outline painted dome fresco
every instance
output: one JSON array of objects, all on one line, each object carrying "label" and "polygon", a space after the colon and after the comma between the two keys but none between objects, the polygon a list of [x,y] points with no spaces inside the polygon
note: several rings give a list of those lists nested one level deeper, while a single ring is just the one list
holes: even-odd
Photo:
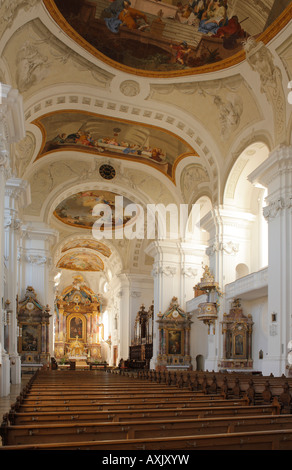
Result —
[{"label": "painted dome fresco", "polygon": [[291,17],[290,0],[254,0],[248,1],[228,0],[63,0],[44,0],[48,10],[61,27],[72,37],[86,49],[112,65],[142,74],[185,73],[203,68],[203,72],[231,65],[244,58],[243,45],[249,38],[264,40],[276,34]]}]

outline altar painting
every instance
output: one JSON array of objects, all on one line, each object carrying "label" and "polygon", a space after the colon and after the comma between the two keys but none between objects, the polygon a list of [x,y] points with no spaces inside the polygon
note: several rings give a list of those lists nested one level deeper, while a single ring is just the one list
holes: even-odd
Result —
[{"label": "altar painting", "polygon": [[76,339],[77,335],[79,339],[84,339],[84,323],[81,318],[77,316],[73,316],[73,317],[69,319],[69,339]]},{"label": "altar painting", "polygon": [[40,334],[38,325],[34,325],[24,324],[22,326],[22,352],[37,351],[38,351],[39,345],[39,336]]},{"label": "altar painting", "polygon": [[183,331],[181,330],[169,330],[168,333],[168,354],[172,354],[179,355],[183,354],[182,347],[183,349],[182,343],[182,339]]},{"label": "altar painting", "polygon": [[[258,9],[246,2],[234,2],[230,0],[177,0],[171,1],[133,0],[56,0],[44,0],[47,7],[61,27],[91,53],[94,49],[106,60],[138,70],[161,72],[178,71],[213,64],[230,57],[243,50],[243,44],[249,36],[257,37],[271,25],[289,4],[289,0],[261,1],[260,16]],[[60,12],[64,18],[59,19]]]}]

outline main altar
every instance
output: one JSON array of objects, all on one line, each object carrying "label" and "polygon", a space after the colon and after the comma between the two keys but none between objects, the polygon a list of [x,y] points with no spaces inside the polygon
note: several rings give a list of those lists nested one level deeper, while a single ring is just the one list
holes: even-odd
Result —
[{"label": "main altar", "polygon": [[76,276],[72,284],[63,290],[61,294],[56,297],[55,306],[55,343],[54,352],[56,360],[65,358],[70,361],[76,361],[101,360],[101,341],[104,335],[104,329],[101,320],[101,313],[102,305],[100,295],[96,294],[85,284],[82,276]]}]

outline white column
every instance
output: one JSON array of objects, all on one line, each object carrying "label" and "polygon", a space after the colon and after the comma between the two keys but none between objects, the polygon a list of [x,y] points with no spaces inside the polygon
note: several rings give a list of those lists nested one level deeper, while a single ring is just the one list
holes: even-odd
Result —
[{"label": "white column", "polygon": [[10,362],[8,353],[4,348],[4,324],[3,311],[5,299],[5,279],[4,258],[5,254],[4,233],[4,210],[5,188],[6,182],[11,176],[10,145],[20,140],[25,137],[24,120],[23,116],[22,99],[17,90],[12,89],[9,85],[0,84],[0,396],[7,396],[10,392]]},{"label": "white column", "polygon": [[[10,365],[8,352],[5,350],[4,339],[4,304],[5,300],[4,295],[4,287],[5,283],[4,270],[5,242],[4,229],[4,207],[5,189],[5,185],[9,169],[8,163],[9,161],[3,150],[0,154],[0,277],[1,275],[0,282],[0,397],[8,395],[10,391]],[[1,135],[0,138],[0,148],[2,147],[1,142]]]},{"label": "white column", "polygon": [[291,244],[292,236],[292,146],[280,146],[272,151],[267,160],[260,165],[248,178],[254,184],[260,184],[267,188],[268,194],[266,201],[267,205],[264,209],[264,215],[268,223],[268,256],[269,260],[268,271],[268,319],[269,325],[268,352],[264,359],[263,374],[267,375],[271,373],[278,376],[287,372],[288,363],[287,359],[288,351],[288,343],[292,338],[292,288],[292,248]]},{"label": "white column", "polygon": [[154,293],[153,297],[154,303],[153,345],[153,357],[150,363],[150,368],[156,368],[157,356],[159,352],[159,333],[157,321],[157,316],[161,311],[162,315],[168,308],[173,297],[177,297],[178,302],[182,309],[185,309],[187,295],[191,295],[191,291],[195,283],[195,278],[200,262],[201,264],[204,249],[199,249],[196,251],[193,244],[193,251],[191,251],[191,244],[173,240],[158,240],[153,242],[146,248],[146,253],[154,259],[152,274],[154,281]]},{"label": "white column", "polygon": [[[209,245],[205,253],[209,258],[209,268],[223,293],[225,285],[236,280],[236,266],[240,263],[246,264],[250,270],[253,265],[252,254],[250,246],[251,242],[251,234],[255,216],[249,212],[237,211],[232,208],[216,207],[201,220],[201,225],[209,234]],[[222,337],[219,325],[223,318],[223,314],[229,311],[230,305],[225,302],[225,298],[221,297],[219,302],[218,317],[216,324],[215,333],[211,328],[208,337],[208,356],[205,363],[205,368],[209,370],[218,370],[218,361],[223,353],[223,348]]]},{"label": "white column", "polygon": [[127,360],[129,356],[130,334],[130,284],[128,278],[124,273],[118,276],[120,280],[120,289],[118,293],[119,303],[119,317],[118,321],[119,343],[119,351],[118,360],[122,359]]},{"label": "white column", "polygon": [[27,182],[16,178],[12,178],[7,181],[5,191],[5,260],[7,271],[6,278],[5,301],[9,299],[10,305],[9,328],[9,346],[8,351],[10,359],[11,371],[11,384],[17,384],[21,382],[21,366],[20,357],[17,350],[17,304],[16,300],[18,289],[18,270],[17,259],[20,234],[21,221],[19,218],[19,211],[29,203],[30,199],[30,189]]},{"label": "white column", "polygon": [[49,334],[49,351],[52,352],[54,347],[53,329],[54,313],[54,295],[53,276],[55,272],[51,252],[53,245],[57,244],[58,236],[58,232],[43,224],[39,225],[31,223],[22,227],[21,245],[19,251],[19,286],[18,295],[20,300],[22,299],[28,286],[32,286],[36,293],[39,302],[44,306],[49,306],[51,315],[50,319]]}]

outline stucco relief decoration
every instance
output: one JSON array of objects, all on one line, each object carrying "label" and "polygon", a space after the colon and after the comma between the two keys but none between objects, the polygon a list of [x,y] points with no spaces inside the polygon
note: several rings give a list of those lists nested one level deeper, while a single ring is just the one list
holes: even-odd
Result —
[{"label": "stucco relief decoration", "polygon": [[248,62],[253,70],[259,74],[261,86],[261,92],[265,94],[273,109],[275,121],[275,127],[278,143],[285,139],[285,127],[286,121],[285,116],[286,104],[282,83],[282,74],[279,67],[275,66],[273,57],[271,53],[263,43],[258,43],[250,37],[245,44],[245,48]]},{"label": "stucco relief decoration", "polygon": [[120,89],[123,94],[128,97],[132,97],[137,96],[140,92],[140,88],[139,83],[136,82],[132,80],[127,80],[123,82],[122,82],[120,86]]},{"label": "stucco relief decoration", "polygon": [[227,140],[234,131],[239,127],[240,121],[241,116],[243,112],[243,104],[242,100],[240,96],[236,94],[230,94],[224,99],[217,95],[214,98],[214,102],[219,112],[219,121],[221,129],[220,134],[222,140]]},{"label": "stucco relief decoration", "polygon": [[43,80],[48,74],[49,66],[48,57],[41,54],[36,46],[31,41],[26,41],[18,52],[16,59],[16,79],[18,88],[21,93],[25,92],[33,85],[38,82]]},{"label": "stucco relief decoration", "polygon": [[199,184],[204,183],[210,181],[208,173],[206,169],[202,166],[197,164],[193,164],[186,167],[182,174],[181,179],[181,187],[183,191],[185,199],[188,200],[189,196],[197,191]]},{"label": "stucco relief decoration", "polygon": [[0,0],[0,32],[3,32],[6,28],[10,27],[14,19],[20,10],[24,10],[25,11],[32,8],[42,1],[40,0],[10,0],[8,1],[4,0]]},{"label": "stucco relief decoration", "polygon": [[29,132],[27,132],[25,138],[15,145],[15,167],[17,171],[18,177],[22,177],[33,155],[35,148],[35,137]]}]

